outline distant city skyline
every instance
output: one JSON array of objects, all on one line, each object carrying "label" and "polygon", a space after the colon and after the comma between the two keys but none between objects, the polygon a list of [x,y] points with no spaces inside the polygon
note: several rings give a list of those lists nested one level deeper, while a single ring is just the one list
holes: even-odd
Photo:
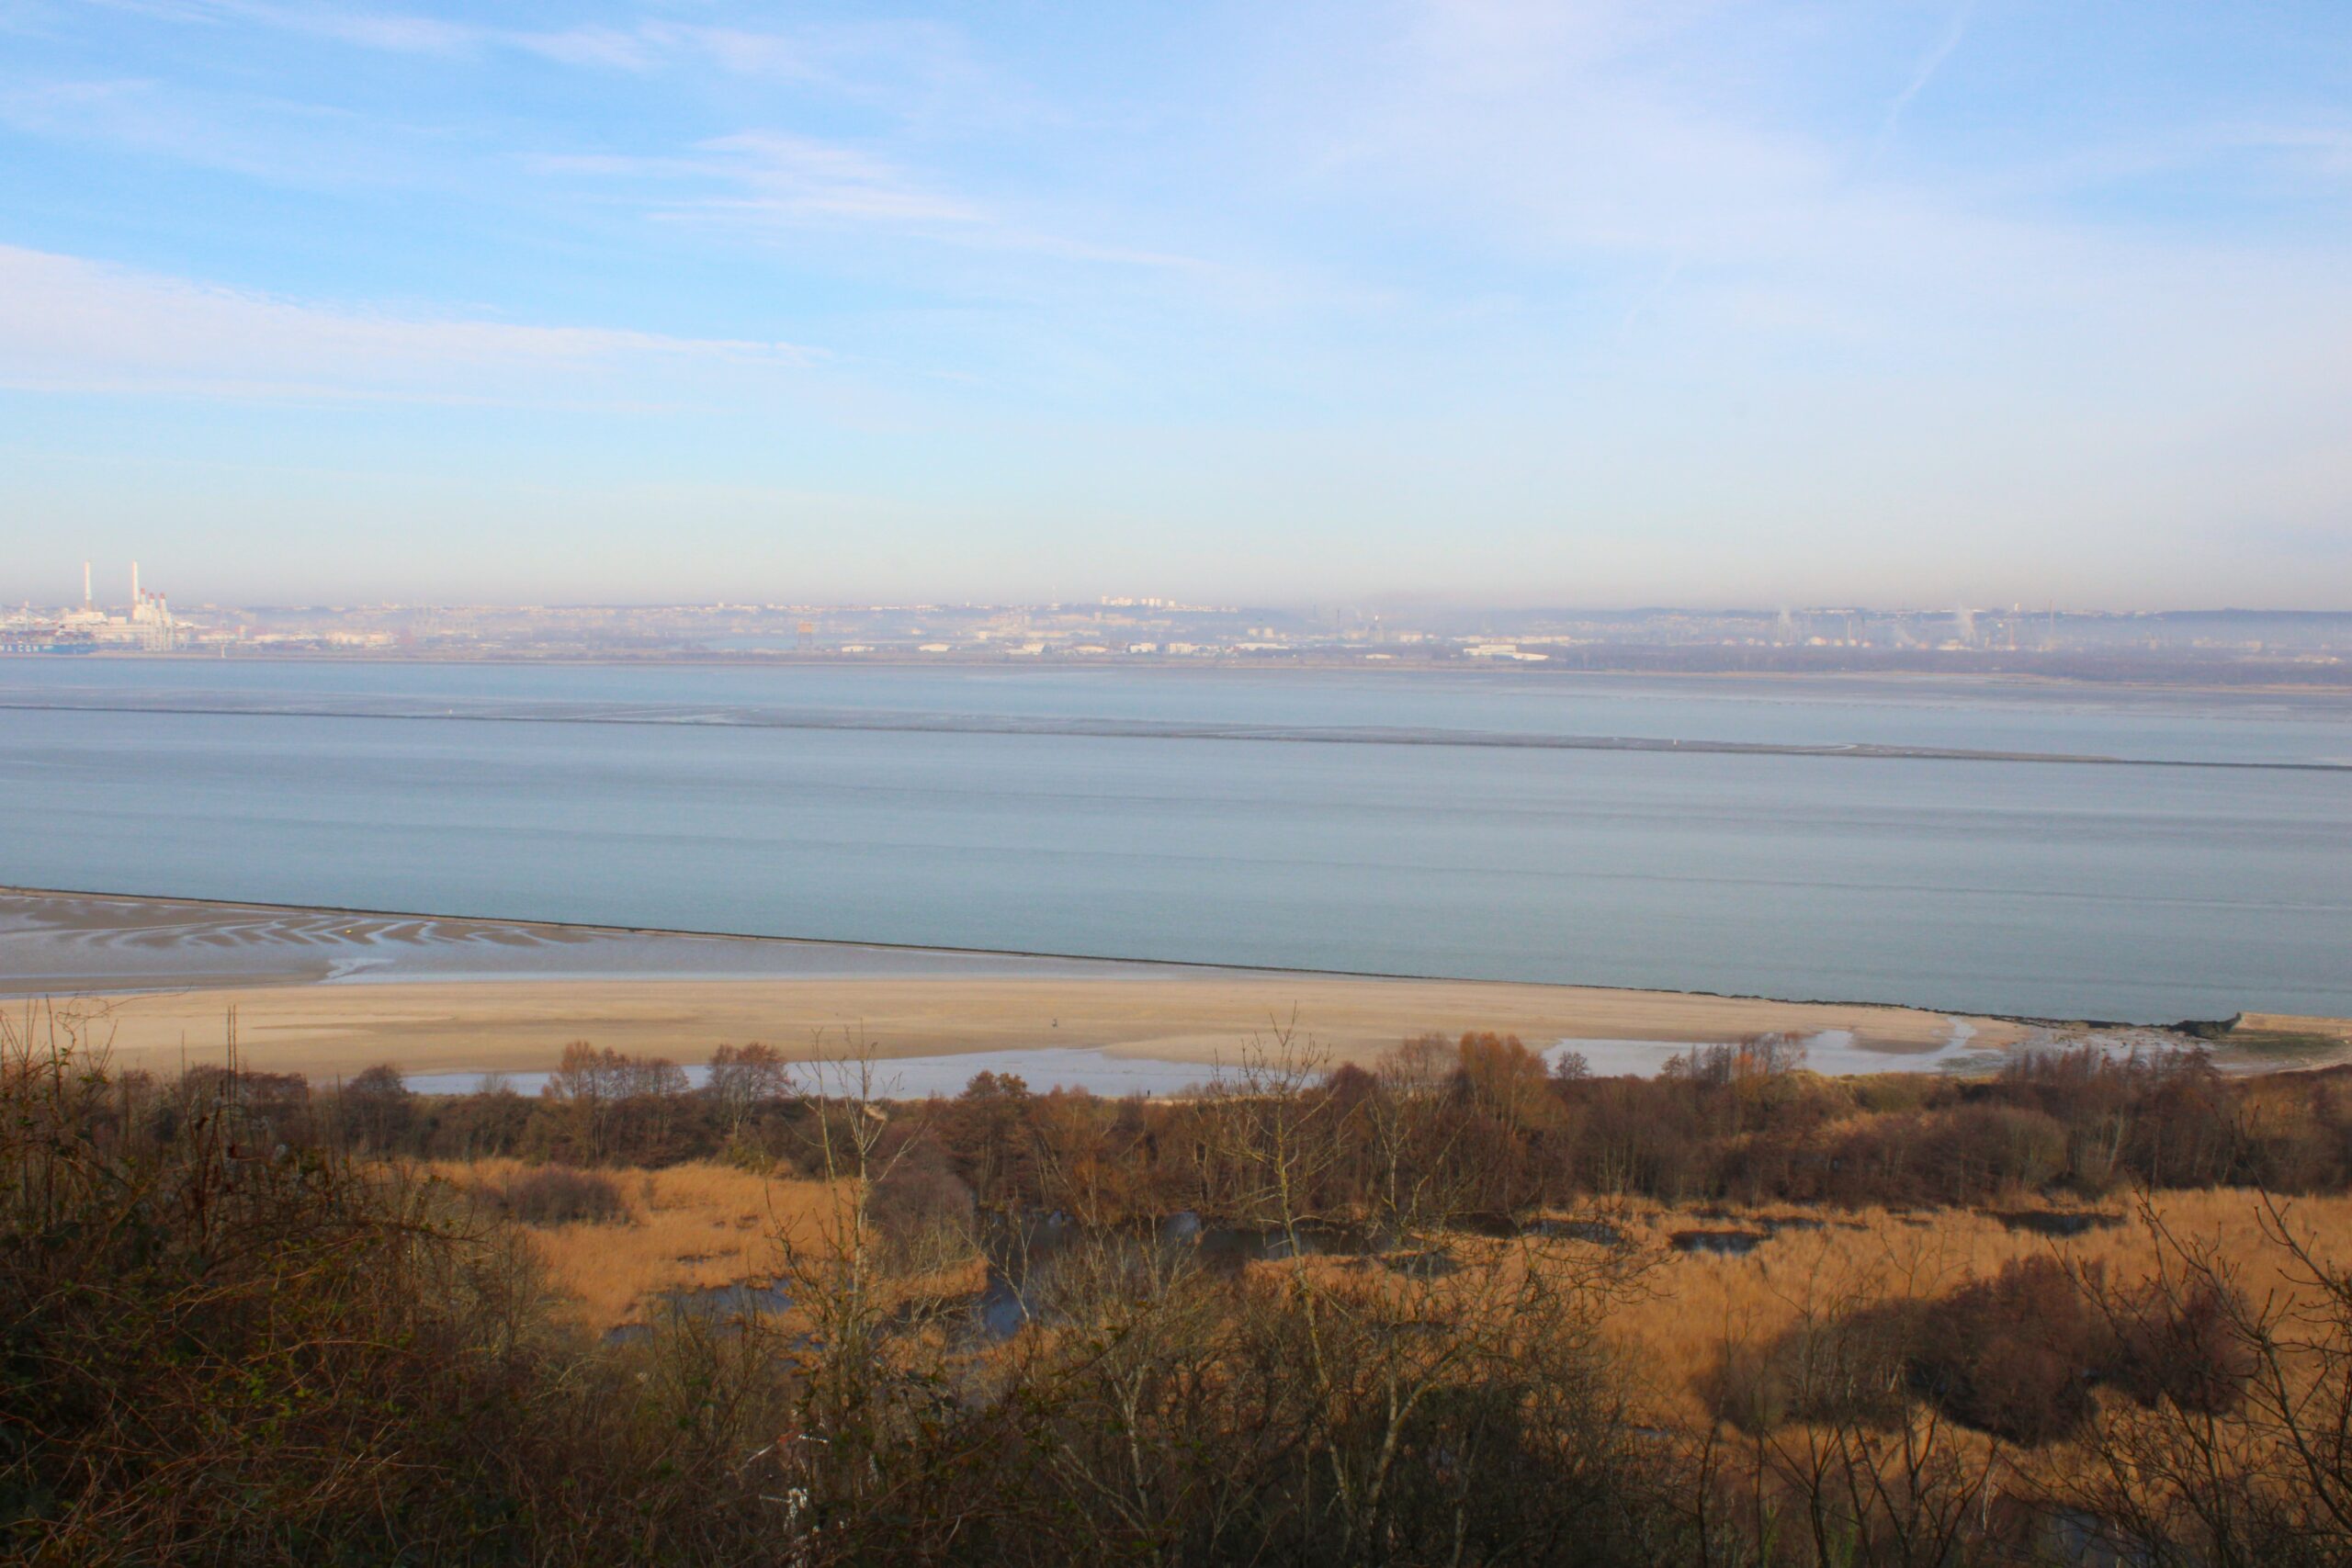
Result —
[{"label": "distant city skyline", "polygon": [[[973,610],[1169,613],[1238,615],[1275,610],[1286,615],[1374,617],[1394,612],[1450,616],[1502,614],[1664,615],[1794,616],[1855,614],[1953,619],[1965,628],[1978,616],[2088,615],[2106,619],[2214,613],[2352,617],[2352,610],[2218,602],[2173,605],[1957,601],[1953,603],[1826,599],[1772,602],[1762,600],[1579,602],[1507,596],[1481,600],[1440,592],[1397,592],[1292,600],[1272,598],[1226,604],[1128,592],[1050,599],[913,594],[857,599],[756,596],[665,597],[650,594],[531,600],[428,595],[410,598],[366,593],[315,593],[277,597],[231,592],[203,599],[204,609],[379,611],[458,609],[514,613],[646,609],[769,611]],[[76,610],[127,611],[170,597],[150,579],[142,584],[141,562],[81,562],[73,572],[38,571],[34,585],[0,581],[0,613],[43,614]],[[75,582],[79,592],[56,592]],[[182,609],[195,601],[182,593]]]},{"label": "distant city skyline", "polygon": [[68,604],[94,560],[101,603],[122,604],[130,558],[173,604],[1082,603],[1122,594],[1221,604],[2347,609],[2352,596],[2352,16],[2341,5],[1646,4],[995,8],[709,7],[691,0],[534,6],[527,22],[454,5],[0,1],[0,595]]},{"label": "distant city skyline", "polygon": [[95,563],[85,563],[79,601],[0,604],[0,655],[175,654],[205,657],[347,654],[447,659],[860,660],[1336,663],[1364,668],[1544,665],[1575,669],[2000,672],[2345,686],[2352,671],[2352,611],[2204,610],[2111,612],[2051,605],[1642,607],[1506,606],[1362,600],[1304,605],[1205,604],[1134,593],[1045,604],[747,602],[553,604],[174,602],[132,563],[124,596],[99,591]]}]

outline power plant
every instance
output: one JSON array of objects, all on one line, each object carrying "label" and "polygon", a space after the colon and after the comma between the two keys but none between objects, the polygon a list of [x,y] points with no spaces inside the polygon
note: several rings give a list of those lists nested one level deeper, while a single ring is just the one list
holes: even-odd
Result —
[{"label": "power plant", "polygon": [[26,606],[0,616],[0,654],[85,654],[107,649],[167,653],[186,647],[190,629],[174,615],[164,592],[141,588],[139,563],[130,563],[130,599],[119,615],[98,605],[95,599],[91,562],[84,561],[80,606],[45,614]]}]

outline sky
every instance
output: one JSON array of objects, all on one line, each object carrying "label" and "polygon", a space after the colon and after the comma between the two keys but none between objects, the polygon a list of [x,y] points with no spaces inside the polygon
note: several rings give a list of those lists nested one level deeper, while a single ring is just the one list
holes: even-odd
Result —
[{"label": "sky", "polygon": [[826,6],[0,0],[0,597],[63,602],[93,559],[105,590],[132,560],[175,603],[1037,602],[1122,593],[1260,604],[2245,605],[2352,609],[2352,5],[2194,0],[1469,3]]}]

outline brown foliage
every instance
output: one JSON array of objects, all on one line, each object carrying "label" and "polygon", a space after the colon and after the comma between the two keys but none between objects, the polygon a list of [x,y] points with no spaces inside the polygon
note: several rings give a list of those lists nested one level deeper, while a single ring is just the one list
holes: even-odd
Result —
[{"label": "brown foliage", "polygon": [[2258,1362],[2256,1348],[2242,1329],[2248,1310],[2233,1286],[2222,1280],[2201,1280],[2179,1288],[2161,1279],[2125,1294],[2111,1304],[2120,1344],[2112,1382],[2146,1406],[2165,1403],[2199,1415],[2221,1415],[2238,1409]]},{"label": "brown foliage", "polygon": [[943,1149],[929,1138],[914,1139],[867,1187],[865,1197],[866,1217],[895,1260],[907,1263],[967,1252],[976,1239],[977,1211],[971,1191],[955,1173]]},{"label": "brown foliage", "polygon": [[1966,1424],[2029,1447],[2074,1433],[2092,1412],[2092,1386],[2119,1357],[2112,1325],[2092,1298],[2098,1280],[2084,1281],[2055,1258],[2035,1258],[2007,1266],[1994,1278],[1967,1285],[1920,1315],[1909,1358],[1916,1386]]},{"label": "brown foliage", "polygon": [[306,1107],[279,1084],[247,1084],[234,1066],[153,1089],[111,1081],[93,1053],[0,1022],[0,1518],[13,1560],[77,1564],[707,1561],[720,1538],[743,1539],[761,1505],[728,1474],[741,1436],[708,1418],[709,1400],[677,1379],[634,1380],[622,1367],[586,1358],[551,1326],[526,1251],[512,1234],[477,1224],[447,1187],[353,1164],[298,1134]]},{"label": "brown foliage", "polygon": [[628,1208],[616,1183],[609,1177],[563,1167],[547,1167],[514,1174],[498,1187],[477,1189],[508,1216],[529,1225],[550,1225],[578,1223],[609,1224],[627,1220]]}]

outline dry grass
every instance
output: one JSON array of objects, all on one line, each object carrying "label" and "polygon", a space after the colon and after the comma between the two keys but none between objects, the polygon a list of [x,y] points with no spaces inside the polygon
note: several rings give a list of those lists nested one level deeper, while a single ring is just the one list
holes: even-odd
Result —
[{"label": "dry grass", "polygon": [[[2103,1267],[2109,1279],[2128,1284],[2150,1274],[2156,1249],[2133,1200],[2105,1205],[2128,1216],[2123,1225],[2063,1240],[2007,1229],[1990,1213],[1770,1208],[1701,1212],[1640,1205],[1610,1215],[1630,1243],[1660,1253],[1644,1305],[1614,1315],[1611,1332],[1662,1416],[1704,1421],[1704,1388],[1730,1346],[1765,1344],[1811,1316],[1826,1319],[1857,1303],[1905,1297],[1940,1298],[1972,1279],[1991,1278],[2010,1261],[2045,1255]],[[659,1291],[772,1279],[780,1269],[779,1236],[811,1245],[841,1195],[820,1181],[763,1178],[731,1167],[692,1163],[653,1171],[611,1170],[628,1209],[627,1223],[530,1228],[528,1236],[579,1323],[596,1332],[640,1317],[644,1303]],[[2251,1294],[2283,1289],[2277,1249],[2262,1240],[2260,1196],[2242,1190],[2158,1193],[2150,1213],[2181,1242],[2208,1247],[2239,1269]],[[2284,1209],[2293,1228],[2316,1239],[2321,1257],[2352,1256],[2352,1195],[2292,1200]],[[1822,1224],[1823,1229],[1781,1228],[1743,1258],[1682,1254],[1667,1249],[1675,1231],[1758,1229],[1760,1219],[1793,1217]],[[497,1183],[529,1168],[511,1159],[433,1165],[431,1172],[463,1186]]]},{"label": "dry grass", "polygon": [[[689,1163],[652,1171],[626,1168],[605,1171],[619,1187],[628,1212],[624,1224],[571,1224],[528,1229],[527,1235],[578,1322],[595,1332],[638,1317],[646,1300],[657,1292],[770,1279],[780,1266],[778,1239],[788,1236],[804,1245],[816,1240],[819,1219],[835,1201],[828,1183],[765,1178],[732,1167]],[[427,1170],[462,1187],[494,1186],[532,1168],[512,1159],[434,1163]]]},{"label": "dry grass", "polygon": [[[1703,1420],[1702,1388],[1730,1346],[1764,1344],[1811,1317],[1826,1320],[1851,1304],[1905,1297],[1940,1298],[1972,1279],[1989,1279],[2009,1261],[2041,1256],[2103,1268],[2109,1280],[2127,1284],[2149,1278],[2158,1249],[2136,1199],[2121,1198],[2101,1207],[2127,1216],[2124,1224],[2067,1240],[2008,1230],[1989,1213],[1769,1208],[1696,1213],[1652,1207],[1636,1208],[1613,1219],[1634,1245],[1663,1248],[1675,1231],[1753,1229],[1759,1218],[1794,1216],[1825,1224],[1824,1230],[1781,1229],[1742,1258],[1667,1252],[1652,1279],[1653,1303],[1617,1317],[1612,1332],[1663,1414]],[[2250,1295],[2293,1290],[2280,1273],[2280,1251],[2263,1238],[2261,1196],[2245,1190],[2156,1193],[2148,1212],[2181,1243],[2205,1248],[2237,1269]],[[2281,1201],[2291,1229],[2314,1239],[2317,1257],[2339,1259],[2352,1254],[2352,1195]]]}]

